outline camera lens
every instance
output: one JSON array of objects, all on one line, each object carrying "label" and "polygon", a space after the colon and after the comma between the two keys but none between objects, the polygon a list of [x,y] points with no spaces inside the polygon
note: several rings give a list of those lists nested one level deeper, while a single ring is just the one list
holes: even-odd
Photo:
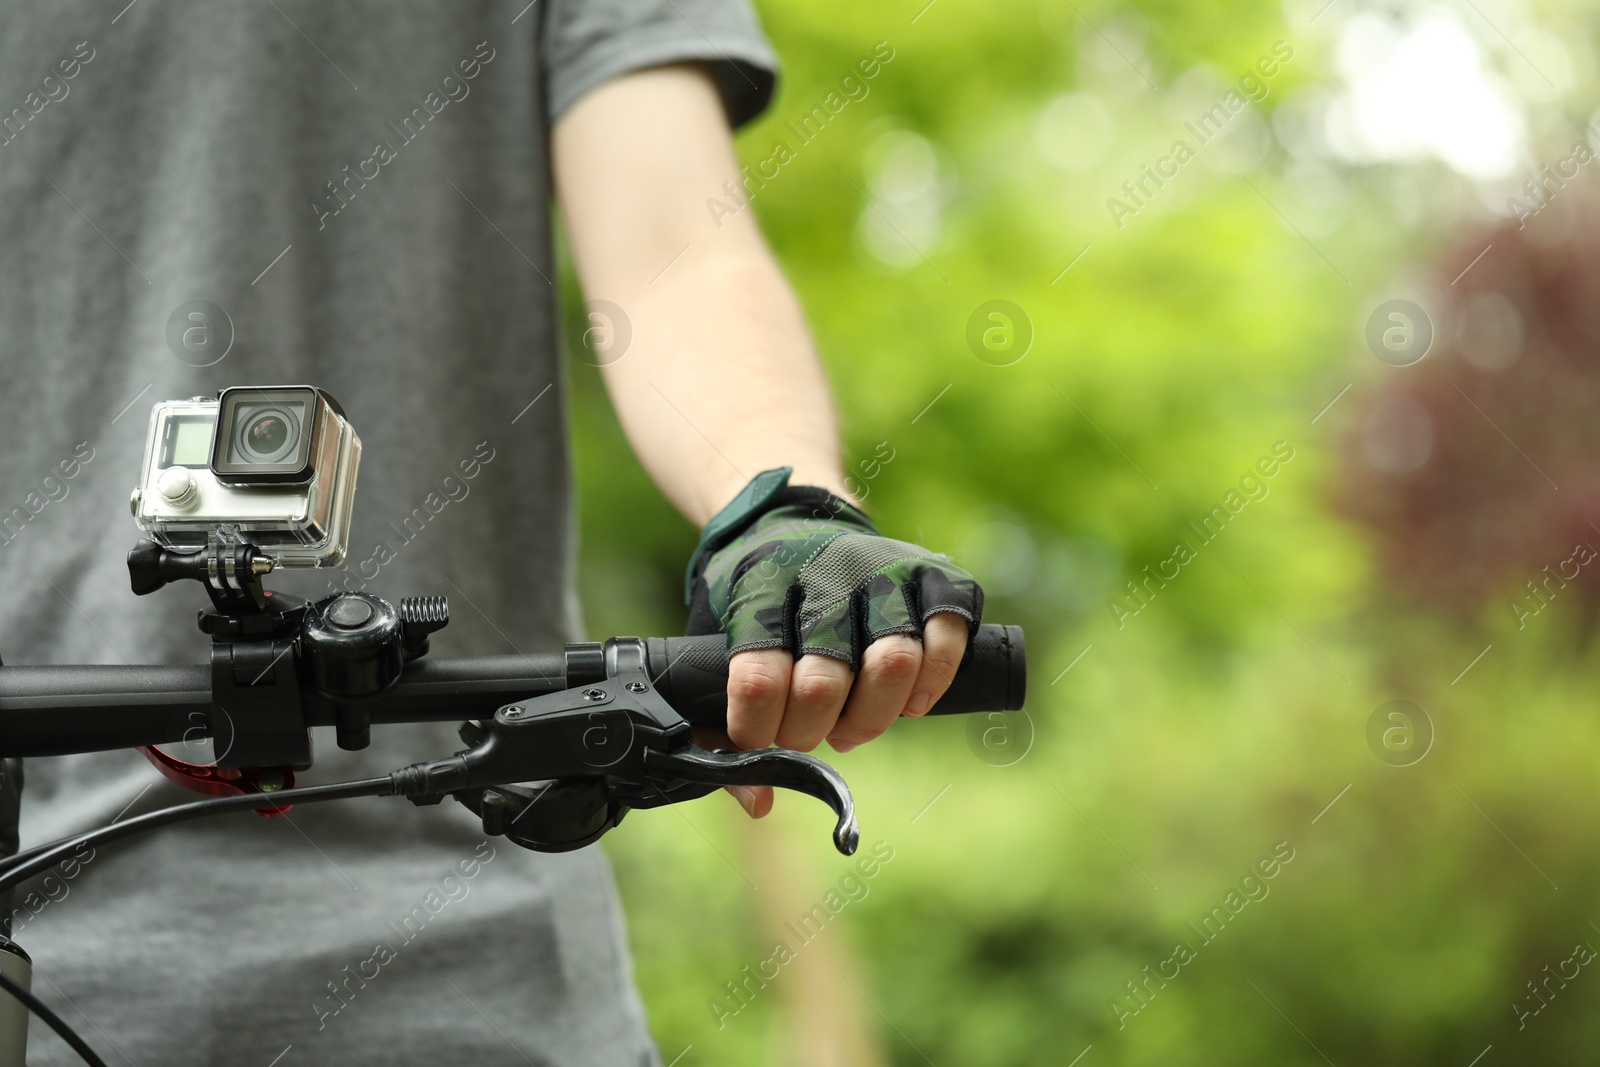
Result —
[{"label": "camera lens", "polygon": [[275,412],[256,417],[246,430],[247,447],[256,454],[272,455],[282,448],[289,435],[289,429],[283,418]]},{"label": "camera lens", "polygon": [[241,411],[235,438],[237,445],[236,460],[251,463],[274,463],[282,461],[298,442],[298,421],[290,411],[279,405],[262,405],[253,411]]}]

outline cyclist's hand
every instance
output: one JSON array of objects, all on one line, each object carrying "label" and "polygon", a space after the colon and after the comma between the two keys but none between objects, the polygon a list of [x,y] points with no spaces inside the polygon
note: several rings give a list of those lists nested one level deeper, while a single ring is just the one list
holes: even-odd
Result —
[{"label": "cyclist's hand", "polygon": [[[882,537],[862,511],[820,490],[786,487],[787,468],[762,473],[708,527],[691,568],[691,633],[721,630],[730,637],[728,737],[735,746],[747,749],[776,745],[808,752],[827,739],[836,751],[845,752],[882,734],[900,715],[923,716],[947,689],[982,613],[982,590],[972,577],[945,559],[918,546]],[[770,790],[735,790],[746,810],[758,817],[771,807]]]}]

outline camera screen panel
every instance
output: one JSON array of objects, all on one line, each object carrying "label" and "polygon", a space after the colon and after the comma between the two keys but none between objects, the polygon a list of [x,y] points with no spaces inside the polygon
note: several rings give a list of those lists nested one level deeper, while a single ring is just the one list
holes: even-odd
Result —
[{"label": "camera screen panel", "polygon": [[213,417],[197,415],[173,415],[166,420],[162,451],[158,467],[182,466],[192,468],[203,468],[208,467],[215,422]]}]

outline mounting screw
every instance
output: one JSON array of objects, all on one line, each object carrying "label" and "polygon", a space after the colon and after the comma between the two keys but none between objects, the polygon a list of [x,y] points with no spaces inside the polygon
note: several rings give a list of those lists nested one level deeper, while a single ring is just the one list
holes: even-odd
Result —
[{"label": "mounting screw", "polygon": [[649,687],[644,683],[635,681],[627,683],[625,688],[631,693],[636,694],[646,692]]},{"label": "mounting screw", "polygon": [[503,710],[504,717],[508,719],[515,719],[523,717],[526,713],[526,709],[522,706],[513,705],[508,707]]},{"label": "mounting screw", "polygon": [[597,688],[592,688],[584,690],[583,695],[586,700],[595,701],[605,699],[607,694],[603,689]]}]

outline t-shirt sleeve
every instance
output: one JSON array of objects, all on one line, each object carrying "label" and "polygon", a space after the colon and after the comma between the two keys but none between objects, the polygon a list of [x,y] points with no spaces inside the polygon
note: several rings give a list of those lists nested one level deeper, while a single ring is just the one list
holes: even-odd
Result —
[{"label": "t-shirt sleeve", "polygon": [[709,63],[732,127],[737,128],[760,114],[771,101],[778,70],[777,59],[747,0],[543,0],[549,5],[545,18],[542,53],[548,80],[550,122],[556,121],[585,93],[616,77],[643,68],[676,62],[703,61]]}]

